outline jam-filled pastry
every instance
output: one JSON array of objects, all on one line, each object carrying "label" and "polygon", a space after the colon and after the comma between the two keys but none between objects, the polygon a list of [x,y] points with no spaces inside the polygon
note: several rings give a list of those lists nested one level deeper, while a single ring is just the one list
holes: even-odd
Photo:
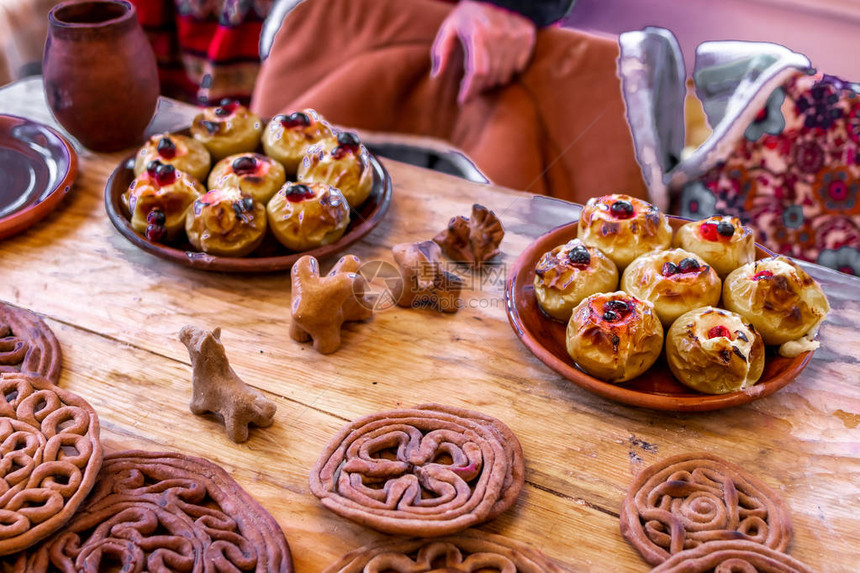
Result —
[{"label": "jam-filled pastry", "polygon": [[298,168],[298,180],[304,182],[308,181],[325,183],[341,190],[351,208],[357,208],[368,198],[372,190],[373,174],[368,151],[360,141],[357,135],[351,132],[340,132],[335,140],[326,140],[310,147]]},{"label": "jam-filled pastry", "polygon": [[673,321],[686,312],[704,306],[716,306],[719,302],[721,294],[721,282],[717,273],[698,256],[682,249],[673,249],[643,255],[632,262],[623,273],[621,280],[621,289],[641,299],[648,300],[654,304],[655,311],[665,327],[669,327]]},{"label": "jam-filled pastry", "polygon": [[267,219],[265,206],[248,195],[243,194],[238,187],[226,187],[212,190],[195,200],[187,215],[185,226],[189,241],[196,249],[215,256],[232,257],[242,257],[254,251],[262,242],[267,228]]},{"label": "jam-filled pastry", "polygon": [[819,326],[831,309],[822,288],[794,261],[782,255],[752,262],[738,268],[726,277],[723,287],[723,307],[739,314],[755,326],[767,345],[782,345],[779,350],[780,355],[791,357],[818,348],[818,342],[814,340]]},{"label": "jam-filled pastry", "polygon": [[263,148],[266,154],[280,162],[285,168],[291,177],[295,175],[299,166],[309,147],[323,140],[335,138],[331,128],[313,109],[307,109],[288,114],[275,116],[267,125],[262,137]]},{"label": "jam-filled pastry", "polygon": [[209,175],[207,184],[210,189],[232,186],[238,187],[244,194],[252,196],[257,201],[266,204],[276,191],[282,187],[286,181],[285,169],[278,161],[261,154],[250,152],[227,156],[216,164]]},{"label": "jam-filled pastry", "polygon": [[637,257],[648,252],[669,248],[672,237],[672,229],[666,217],[657,207],[639,199],[621,194],[614,194],[590,199],[582,209],[578,225],[578,236],[586,245],[598,248],[616,264],[620,272]]},{"label": "jam-filled pastry", "polygon": [[534,282],[535,294],[541,308],[551,317],[567,322],[571,315],[573,309],[585,297],[595,293],[616,291],[618,285],[619,277],[616,265],[596,248],[585,246],[580,239],[573,239],[567,243],[556,247],[542,256],[536,265]]},{"label": "jam-filled pastry", "polygon": [[186,214],[195,199],[207,191],[197,179],[176,169],[173,165],[154,160],[149,163],[146,170],[134,179],[121,199],[131,218],[130,222],[135,231],[142,234],[151,242],[161,242],[172,241],[180,235],[184,227]]},{"label": "jam-filled pastry", "polygon": [[287,183],[272,197],[267,206],[269,225],[278,241],[287,248],[294,251],[303,251],[332,243],[342,237],[345,232],[350,220],[349,206],[340,190],[324,183]]},{"label": "jam-filled pastry", "polygon": [[204,182],[211,167],[211,157],[205,146],[194,138],[179,134],[164,133],[152,136],[143,147],[139,150],[135,160],[134,172],[136,177],[146,170],[146,166],[152,161],[157,159],[166,164],[171,164],[177,169],[190,175],[199,181]]},{"label": "jam-filled pastry", "polygon": [[206,147],[215,161],[234,154],[254,151],[258,146],[263,129],[263,123],[258,116],[234,100],[223,99],[218,106],[206,108],[194,118],[191,127],[192,136]]},{"label": "jam-filled pastry", "polygon": [[753,326],[736,313],[709,306],[683,313],[672,325],[666,335],[666,353],[669,366],[676,378],[684,385],[707,394],[721,394],[737,391],[754,385],[762,375],[765,363],[763,339]]},{"label": "jam-filled pastry", "polygon": [[752,229],[742,225],[738,218],[727,216],[715,216],[704,220],[687,223],[678,229],[673,240],[673,245],[698,255],[723,278],[739,266],[755,261],[755,237]]},{"label": "jam-filled pastry", "polygon": [[586,372],[602,380],[613,383],[619,383],[635,378],[647,370],[657,359],[662,351],[664,331],[651,303],[621,291],[611,293],[597,293],[586,298],[573,310],[566,332],[566,345],[568,354]]}]

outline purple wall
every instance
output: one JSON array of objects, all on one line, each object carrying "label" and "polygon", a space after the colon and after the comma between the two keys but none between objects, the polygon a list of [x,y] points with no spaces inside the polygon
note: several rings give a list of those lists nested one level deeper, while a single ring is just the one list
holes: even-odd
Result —
[{"label": "purple wall", "polygon": [[566,21],[567,26],[595,32],[615,34],[652,25],[670,29],[677,37],[684,53],[688,73],[692,70],[695,48],[700,42],[712,40],[737,40],[768,41],[784,45],[807,56],[822,71],[853,81],[860,81],[860,4],[855,0],[841,0],[842,9],[821,0],[807,0],[811,6],[817,3],[823,7],[817,10],[786,6],[788,0],[742,0],[578,0]]}]

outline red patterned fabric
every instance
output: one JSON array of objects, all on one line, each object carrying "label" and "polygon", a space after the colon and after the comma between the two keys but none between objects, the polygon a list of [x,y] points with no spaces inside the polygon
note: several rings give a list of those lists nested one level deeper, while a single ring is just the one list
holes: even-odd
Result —
[{"label": "red patterned fabric", "polygon": [[764,109],[760,111],[727,157],[696,181],[687,184],[680,195],[680,215],[696,219],[718,214],[734,215],[755,228],[760,241],[776,252],[824,265],[860,276],[860,143],[860,85],[848,83],[829,75],[798,72],[771,94]]},{"label": "red patterned fabric", "polygon": [[245,104],[249,102],[260,66],[259,41],[263,21],[272,7],[273,0],[130,0],[138,9],[138,17],[151,42],[158,62],[162,94],[201,105],[211,105],[223,98],[237,99]]}]

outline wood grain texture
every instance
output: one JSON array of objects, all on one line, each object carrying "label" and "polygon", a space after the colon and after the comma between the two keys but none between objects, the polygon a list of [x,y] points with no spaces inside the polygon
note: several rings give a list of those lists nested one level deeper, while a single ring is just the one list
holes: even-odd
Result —
[{"label": "wood grain texture", "polygon": [[[502,299],[506,266],[537,236],[576,217],[578,208],[566,203],[465,181],[385,160],[395,186],[388,218],[351,251],[363,259],[393,261],[390,248],[397,243],[429,239],[444,227],[451,216],[469,213],[475,201],[497,212],[506,228],[500,264],[480,278],[464,267],[456,269],[468,282],[464,295],[467,307],[452,315],[396,308],[377,313],[371,321],[346,325],[342,349],[326,357],[288,338],[290,288],[288,273],[233,275],[184,269],[140,251],[114,230],[104,210],[103,185],[123,154],[95,154],[81,149],[80,175],[73,191],[50,216],[24,233],[0,242],[0,300],[43,314],[63,346],[64,368],[59,385],[86,398],[100,415],[106,451],[134,448],[177,451],[207,458],[221,465],[276,517],[290,542],[298,573],[317,573],[357,546],[383,538],[380,534],[328,513],[309,492],[307,475],[329,438],[349,420],[381,410],[436,401],[477,410],[502,420],[521,440],[526,460],[526,487],[515,507],[481,528],[527,543],[576,571],[646,572],[649,567],[619,534],[618,513],[622,499],[636,471],[665,457],[692,451],[707,451],[745,468],[783,496],[795,523],[791,555],[822,572],[853,573],[860,570],[860,410],[860,280],[812,265],[807,268],[822,284],[834,309],[821,331],[822,347],[798,379],[772,396],[741,407],[701,414],[662,413],[615,404],[573,386],[534,358],[510,330]],[[190,414],[191,368],[177,333],[184,324],[223,329],[221,340],[238,375],[278,404],[274,425],[253,431],[246,444],[232,444],[215,418]],[[37,80],[27,80],[0,91],[0,110],[53,124]],[[187,124],[193,109],[165,102],[159,119],[163,129]],[[322,261],[324,271],[335,261]]]}]

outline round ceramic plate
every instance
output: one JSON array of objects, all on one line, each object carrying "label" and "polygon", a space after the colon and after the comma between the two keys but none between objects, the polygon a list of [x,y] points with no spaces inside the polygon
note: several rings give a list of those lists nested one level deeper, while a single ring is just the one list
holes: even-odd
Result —
[{"label": "round ceramic plate", "polygon": [[[792,358],[779,357],[771,347],[767,350],[765,370],[759,382],[754,386],[745,390],[721,395],[710,395],[697,392],[679,383],[672,375],[665,360],[665,352],[649,370],[635,379],[619,384],[607,383],[591,376],[578,368],[566,351],[566,324],[549,318],[540,308],[534,292],[535,265],[544,253],[577,237],[577,222],[557,228],[542,236],[523,251],[514,264],[506,286],[506,307],[511,326],[522,341],[540,360],[575,384],[598,395],[629,405],[669,411],[706,411],[744,404],[771,394],[788,384],[805,368],[812,356],[811,351]],[[757,245],[757,258],[772,256],[771,252]],[[688,221],[670,217],[673,228],[676,229]]]},{"label": "round ceramic plate", "polygon": [[134,230],[121,202],[121,196],[128,188],[134,177],[133,167],[136,153],[124,160],[114,171],[107,183],[105,193],[106,210],[111,221],[120,233],[139,248],[161,258],[186,266],[203,270],[229,272],[265,272],[289,269],[301,256],[311,255],[319,259],[340,253],[347,247],[362,238],[380,223],[389,207],[392,194],[392,185],[389,174],[376,157],[371,154],[370,164],[373,171],[373,187],[370,196],[360,207],[351,211],[351,221],[344,235],[336,242],[311,250],[300,252],[289,251],[274,239],[272,233],[268,232],[263,244],[250,255],[241,258],[219,257],[197,251],[187,242],[169,245],[151,242]]},{"label": "round ceramic plate", "polygon": [[23,230],[37,222],[53,210],[70,190],[77,175],[77,155],[72,146],[55,130],[45,125],[20,117],[0,114],[0,171],[3,175],[0,191],[0,240]]}]

